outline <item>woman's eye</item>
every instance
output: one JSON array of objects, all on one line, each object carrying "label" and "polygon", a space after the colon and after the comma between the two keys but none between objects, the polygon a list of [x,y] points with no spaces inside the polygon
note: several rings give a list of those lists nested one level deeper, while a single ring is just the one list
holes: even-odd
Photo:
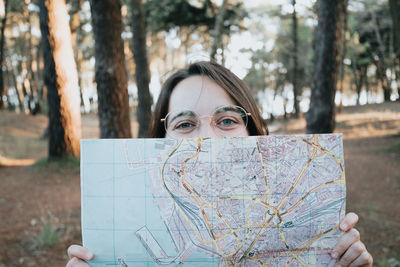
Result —
[{"label": "woman's eye", "polygon": [[175,128],[188,128],[192,126],[190,123],[183,123],[179,125]]},{"label": "woman's eye", "polygon": [[219,127],[230,128],[235,127],[237,125],[237,121],[231,118],[223,118],[219,120],[217,124]]},{"label": "woman's eye", "polygon": [[182,122],[177,124],[176,124],[174,128],[176,130],[187,130],[195,127],[195,124],[194,124],[190,122]]},{"label": "woman's eye", "polygon": [[234,120],[229,119],[225,119],[223,120],[222,120],[221,124],[226,125],[230,125],[236,122],[232,121]]}]

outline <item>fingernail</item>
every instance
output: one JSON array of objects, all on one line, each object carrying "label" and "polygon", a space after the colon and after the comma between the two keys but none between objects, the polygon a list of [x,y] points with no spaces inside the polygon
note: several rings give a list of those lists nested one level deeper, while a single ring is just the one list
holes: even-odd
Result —
[{"label": "fingernail", "polygon": [[331,253],[332,258],[336,259],[337,257],[338,259],[338,252],[334,251],[332,252]]},{"label": "fingernail", "polygon": [[344,223],[344,224],[341,225],[342,230],[346,231],[348,227],[348,225]]},{"label": "fingernail", "polygon": [[86,259],[90,260],[93,256],[93,253],[91,252],[87,252],[86,255]]}]

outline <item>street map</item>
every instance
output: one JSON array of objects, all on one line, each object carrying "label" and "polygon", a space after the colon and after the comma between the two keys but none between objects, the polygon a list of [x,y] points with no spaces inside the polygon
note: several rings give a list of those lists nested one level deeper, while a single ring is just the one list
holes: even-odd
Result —
[{"label": "street map", "polygon": [[332,266],[336,263],[329,254],[341,235],[338,225],[344,215],[346,193],[342,138],[341,134],[240,137],[231,138],[163,139],[135,139],[81,140],[82,233],[84,246],[95,254],[95,258],[88,263],[92,266],[260,266]]}]

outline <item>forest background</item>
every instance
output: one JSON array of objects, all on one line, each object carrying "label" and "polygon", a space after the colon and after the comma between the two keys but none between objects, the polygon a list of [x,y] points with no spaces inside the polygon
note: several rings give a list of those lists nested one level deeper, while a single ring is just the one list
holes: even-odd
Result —
[{"label": "forest background", "polygon": [[151,113],[163,82],[175,70],[195,61],[212,59],[228,67],[249,85],[272,134],[322,133],[342,132],[344,137],[348,200],[347,209],[357,212],[360,217],[359,230],[377,266],[400,266],[400,219],[398,198],[400,191],[400,177],[397,166],[400,158],[400,0],[281,0],[277,1],[203,0],[66,0],[0,0],[0,219],[0,266],[62,266],[66,261],[65,251],[69,244],[80,242],[79,138],[125,138],[146,136]]}]

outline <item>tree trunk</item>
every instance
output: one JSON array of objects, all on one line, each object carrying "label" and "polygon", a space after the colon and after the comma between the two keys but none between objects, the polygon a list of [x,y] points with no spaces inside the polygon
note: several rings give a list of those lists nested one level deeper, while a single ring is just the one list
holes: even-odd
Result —
[{"label": "tree trunk", "polygon": [[394,67],[395,71],[397,86],[398,97],[397,101],[400,101],[400,77],[399,73],[400,65],[400,1],[396,0],[389,0],[390,9],[391,11],[391,15],[393,23],[393,28],[392,26],[394,38],[393,43],[394,52],[396,59],[395,61],[396,63]]},{"label": "tree trunk", "polygon": [[48,108],[49,116],[49,159],[56,159],[68,155],[79,156],[80,151],[79,142],[81,135],[81,120],[79,102],[79,94],[77,82],[77,76],[71,43],[71,38],[69,25],[65,2],[62,0],[40,0],[40,24],[41,28],[44,62],[44,78],[47,89]]},{"label": "tree trunk", "polygon": [[357,66],[356,59],[352,59],[352,65],[351,63],[352,70],[354,77],[354,83],[356,87],[357,99],[357,105],[360,105],[360,99],[362,88],[362,87],[364,84],[364,80],[366,76],[367,73],[366,72],[367,67],[365,65],[359,66]]},{"label": "tree trunk", "polygon": [[40,102],[43,104],[45,98],[44,87],[44,83],[43,79],[44,75],[43,71],[44,65],[43,61],[44,59],[42,55],[43,55],[43,45],[38,45],[35,57],[36,65],[37,71],[36,69],[37,75],[37,77],[41,77],[39,79],[38,95],[39,101]]},{"label": "tree trunk", "polygon": [[4,93],[6,97],[7,109],[15,111],[15,105],[11,102],[9,101],[11,100],[9,87],[11,83],[10,80],[10,72],[9,72],[7,64],[5,62],[4,67],[4,69],[3,70],[5,75],[4,90],[5,88]]},{"label": "tree trunk", "polygon": [[17,63],[17,67],[15,75],[15,77],[18,77],[18,74],[23,77],[23,80],[20,84],[19,82],[17,83],[22,96],[22,102],[24,106],[24,111],[25,113],[27,107],[29,111],[30,105],[30,99],[28,93],[29,93],[27,89],[29,89],[29,87],[27,87],[25,83],[26,79],[25,77],[26,73],[23,67],[23,63],[22,60],[18,60]]},{"label": "tree trunk", "polygon": [[318,0],[318,25],[315,31],[314,40],[314,69],[311,86],[311,92],[310,109],[306,116],[307,124],[307,133],[329,133],[333,132],[335,125],[334,99],[335,97],[337,76],[340,58],[341,44],[342,17],[346,6],[344,0]]},{"label": "tree trunk", "polygon": [[7,105],[7,109],[11,111],[15,111],[16,108],[14,103],[11,102],[11,97],[9,88],[10,82],[10,74],[8,70],[6,69],[5,71],[6,81],[5,85],[6,83],[5,90],[6,88]]},{"label": "tree trunk", "polygon": [[4,103],[2,98],[4,94],[5,90],[4,79],[3,65],[4,57],[5,35],[5,29],[7,20],[8,10],[8,0],[4,0],[3,4],[4,6],[4,16],[1,20],[0,39],[0,109],[4,109]]},{"label": "tree trunk", "polygon": [[[338,112],[340,113],[342,112],[343,104],[343,99],[344,83],[343,85],[345,71],[344,60],[345,57],[347,53],[347,43],[346,34],[348,30],[348,15],[347,8],[345,8],[344,10],[343,19],[343,23],[341,39],[341,54],[340,58],[339,79],[340,83],[339,87],[340,97],[340,102]],[[347,7],[348,3],[348,0],[345,0],[345,6]]]},{"label": "tree trunk", "polygon": [[397,59],[400,60],[400,1],[396,0],[389,0],[390,7],[392,20],[393,22],[394,44],[394,51]]},{"label": "tree trunk", "polygon": [[16,76],[16,72],[12,65],[10,67],[10,74],[12,78],[12,81],[14,85],[17,96],[18,104],[20,112],[23,113],[25,112],[24,105],[24,98],[23,96],[21,87],[17,80]]},{"label": "tree trunk", "polygon": [[76,0],[72,1],[71,13],[70,18],[71,16],[71,23],[70,21],[71,29],[71,35],[72,45],[74,53],[74,56],[77,68],[78,78],[78,85],[80,89],[79,91],[80,93],[80,107],[84,107],[83,93],[82,90],[81,66],[81,62],[83,57],[82,52],[80,48],[81,44],[81,24],[79,14],[78,12],[81,10],[82,4],[82,0]]},{"label": "tree trunk", "polygon": [[125,65],[125,59],[123,46],[123,42],[121,36],[122,28],[121,5],[119,0],[90,0],[93,30],[95,42],[95,79],[97,84],[98,100],[98,110],[100,122],[100,134],[101,138],[131,138],[131,131],[129,113],[129,103],[127,85],[127,77]]},{"label": "tree trunk", "polygon": [[397,85],[397,89],[398,97],[397,101],[400,101],[400,59],[396,59],[395,70],[395,74]]},{"label": "tree trunk", "polygon": [[213,39],[213,43],[211,49],[210,56],[211,60],[215,60],[217,50],[221,44],[222,36],[222,31],[225,13],[226,11],[227,0],[223,0],[223,1],[217,15],[215,23],[215,26],[212,32]]},{"label": "tree trunk", "polygon": [[367,99],[366,98],[366,103],[369,104],[370,102],[370,93],[371,95],[370,86],[368,75],[368,66],[366,66],[365,71],[365,77],[364,81],[366,93]]},{"label": "tree trunk", "polygon": [[20,74],[22,74],[23,78],[22,86],[23,88],[24,96],[26,99],[29,112],[30,115],[34,115],[39,111],[37,110],[38,106],[36,102],[35,104],[34,95],[34,88],[32,85],[31,80],[32,82],[32,77],[30,76],[31,72],[29,68],[28,69],[29,63],[29,59],[28,62],[22,61],[20,61],[20,65],[21,69]]},{"label": "tree trunk", "polygon": [[146,33],[141,0],[132,0],[131,4],[132,8],[132,20],[133,42],[133,51],[136,68],[135,73],[138,91],[138,99],[137,118],[139,125],[139,137],[146,137],[148,132],[151,116],[151,110],[152,98],[149,91],[150,74],[146,46]]},{"label": "tree trunk", "polygon": [[35,109],[37,109],[39,104],[37,99],[34,98],[35,94],[37,96],[39,84],[38,83],[38,79],[36,78],[36,74],[34,71],[33,64],[33,60],[34,62],[32,51],[33,51],[32,34],[32,25],[31,18],[32,14],[29,10],[27,2],[25,2],[24,7],[24,16],[28,26],[27,37],[28,41],[27,64],[26,68],[27,72],[27,76],[26,76],[29,81],[30,85],[30,93],[31,93],[30,97],[32,98],[33,104],[35,107]]},{"label": "tree trunk", "polygon": [[292,0],[293,9],[292,18],[292,30],[293,52],[293,65],[292,76],[292,80],[294,99],[294,106],[293,106],[295,114],[295,118],[298,118],[299,116],[300,111],[299,106],[299,93],[297,80],[298,66],[298,41],[297,26],[298,24],[297,19],[296,4],[296,0]]},{"label": "tree trunk", "polygon": [[378,61],[375,61],[375,64],[377,69],[376,71],[377,79],[380,81],[384,95],[384,101],[386,102],[390,101],[391,91],[390,83],[386,74],[386,64],[383,62],[384,58],[382,58]]},{"label": "tree trunk", "polygon": [[377,72],[379,76],[379,79],[381,82],[384,95],[384,100],[385,102],[390,101],[391,91],[391,78],[387,76],[386,72],[388,68],[388,65],[386,61],[386,58],[390,58],[390,54],[386,56],[385,50],[386,51],[385,45],[380,32],[377,19],[376,16],[375,11],[370,8],[368,8],[368,12],[370,13],[372,21],[373,21],[372,26],[378,45],[377,53],[378,57],[378,60],[374,60],[377,67]]}]

